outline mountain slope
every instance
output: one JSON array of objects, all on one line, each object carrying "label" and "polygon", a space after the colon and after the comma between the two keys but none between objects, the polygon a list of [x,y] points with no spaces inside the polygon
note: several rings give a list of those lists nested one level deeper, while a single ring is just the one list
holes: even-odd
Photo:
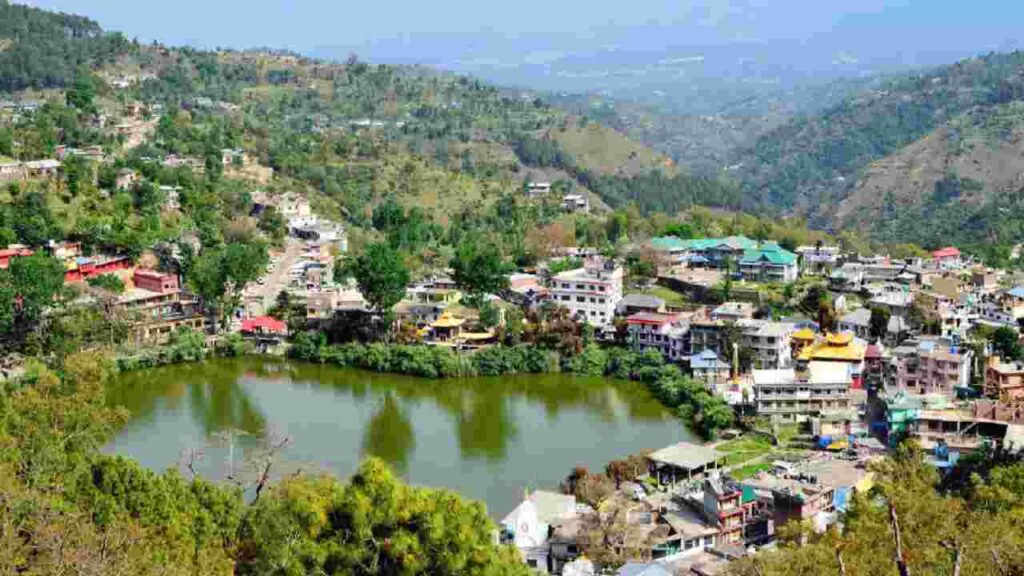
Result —
[{"label": "mountain slope", "polygon": [[1021,214],[1011,202],[1024,188],[1024,102],[1015,101],[1004,104],[975,108],[899,151],[868,166],[849,194],[838,206],[834,214],[834,225],[840,227],[852,226],[872,233],[877,237],[937,244],[953,241],[970,242],[1014,242],[1019,240],[1017,233],[1000,227],[1000,221]]},{"label": "mountain slope", "polygon": [[1015,52],[974,58],[924,74],[890,81],[867,94],[851,98],[816,115],[796,119],[764,135],[753,145],[737,154],[735,162],[743,165],[736,175],[744,184],[746,206],[796,212],[812,216],[820,224],[828,224],[835,204],[850,193],[861,171],[871,163],[901,149],[976,106],[991,106],[1016,100],[1024,96],[1024,53]]},{"label": "mountain slope", "polygon": [[68,84],[80,66],[93,67],[110,62],[128,50],[130,44],[122,35],[105,33],[96,22],[84,17],[43,11],[23,6],[10,4],[7,0],[0,0],[0,86],[0,92],[33,88],[61,87]]}]

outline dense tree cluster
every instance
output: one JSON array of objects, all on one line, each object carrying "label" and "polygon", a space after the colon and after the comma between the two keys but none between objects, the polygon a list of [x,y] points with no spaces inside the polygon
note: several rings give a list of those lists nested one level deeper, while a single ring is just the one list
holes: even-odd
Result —
[{"label": "dense tree cluster", "polygon": [[526,575],[527,569],[510,550],[493,544],[493,525],[480,504],[467,502],[447,491],[404,486],[380,461],[368,460],[346,484],[332,477],[296,477],[255,493],[242,492],[249,485],[215,484],[200,477],[187,478],[176,472],[155,473],[128,459],[99,452],[127,415],[105,403],[104,385],[112,366],[98,353],[80,353],[67,357],[60,375],[35,365],[22,386],[0,390],[0,564],[3,573],[54,574],[73,572],[87,574],[463,574]]},{"label": "dense tree cluster", "polygon": [[0,0],[0,91],[10,91],[28,88],[48,88],[65,86],[72,82],[81,67],[91,68],[101,64],[109,63],[132,48],[132,44],[121,35],[105,33],[96,22],[84,17],[60,13],[47,12]]}]

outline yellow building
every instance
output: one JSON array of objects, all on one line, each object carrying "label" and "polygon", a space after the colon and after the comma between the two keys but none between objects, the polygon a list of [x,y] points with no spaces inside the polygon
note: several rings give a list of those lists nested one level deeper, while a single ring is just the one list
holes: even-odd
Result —
[{"label": "yellow building", "polygon": [[813,344],[816,338],[816,333],[810,328],[806,327],[795,332],[791,337],[791,346],[793,358],[798,358],[803,350],[812,344]]},{"label": "yellow building", "polygon": [[849,363],[851,367],[852,388],[862,388],[862,375],[866,346],[856,341],[851,333],[830,333],[823,338],[805,346],[797,357],[798,366],[805,366],[812,361],[840,362]]}]

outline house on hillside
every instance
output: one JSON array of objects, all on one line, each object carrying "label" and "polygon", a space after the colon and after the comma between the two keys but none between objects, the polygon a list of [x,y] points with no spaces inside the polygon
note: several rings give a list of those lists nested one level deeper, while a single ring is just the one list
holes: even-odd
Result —
[{"label": "house on hillside", "polygon": [[759,248],[745,250],[738,263],[740,272],[746,281],[787,283],[796,281],[798,274],[797,256],[773,242],[763,242]]},{"label": "house on hillside", "polygon": [[574,214],[588,214],[590,210],[590,206],[589,199],[586,194],[568,194],[563,197],[562,207],[567,213]]},{"label": "house on hillside", "polygon": [[947,247],[932,252],[933,263],[936,268],[945,269],[960,268],[963,264],[961,252],[955,247]]},{"label": "house on hillside", "polygon": [[795,252],[799,256],[801,268],[809,273],[818,274],[828,274],[838,266],[841,255],[841,249],[837,246],[831,246],[818,245],[814,246],[801,246],[797,248]]}]

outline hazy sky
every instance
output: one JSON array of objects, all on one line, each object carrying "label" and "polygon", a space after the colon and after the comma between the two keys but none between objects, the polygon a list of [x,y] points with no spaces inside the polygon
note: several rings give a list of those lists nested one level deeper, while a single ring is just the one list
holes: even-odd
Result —
[{"label": "hazy sky", "polygon": [[634,60],[700,68],[704,74],[715,75],[753,63],[818,72],[837,68],[854,74],[879,68],[939,63],[978,53],[1019,47],[1024,36],[1024,0],[717,0],[693,2],[642,0],[607,2],[591,0],[519,0],[511,2],[480,0],[420,0],[399,2],[386,0],[31,0],[32,5],[88,15],[106,27],[140,39],[210,47],[274,46],[320,56],[343,57],[351,51],[371,61],[427,63],[494,77],[519,69],[534,75],[585,74],[597,63],[629,65]]}]

